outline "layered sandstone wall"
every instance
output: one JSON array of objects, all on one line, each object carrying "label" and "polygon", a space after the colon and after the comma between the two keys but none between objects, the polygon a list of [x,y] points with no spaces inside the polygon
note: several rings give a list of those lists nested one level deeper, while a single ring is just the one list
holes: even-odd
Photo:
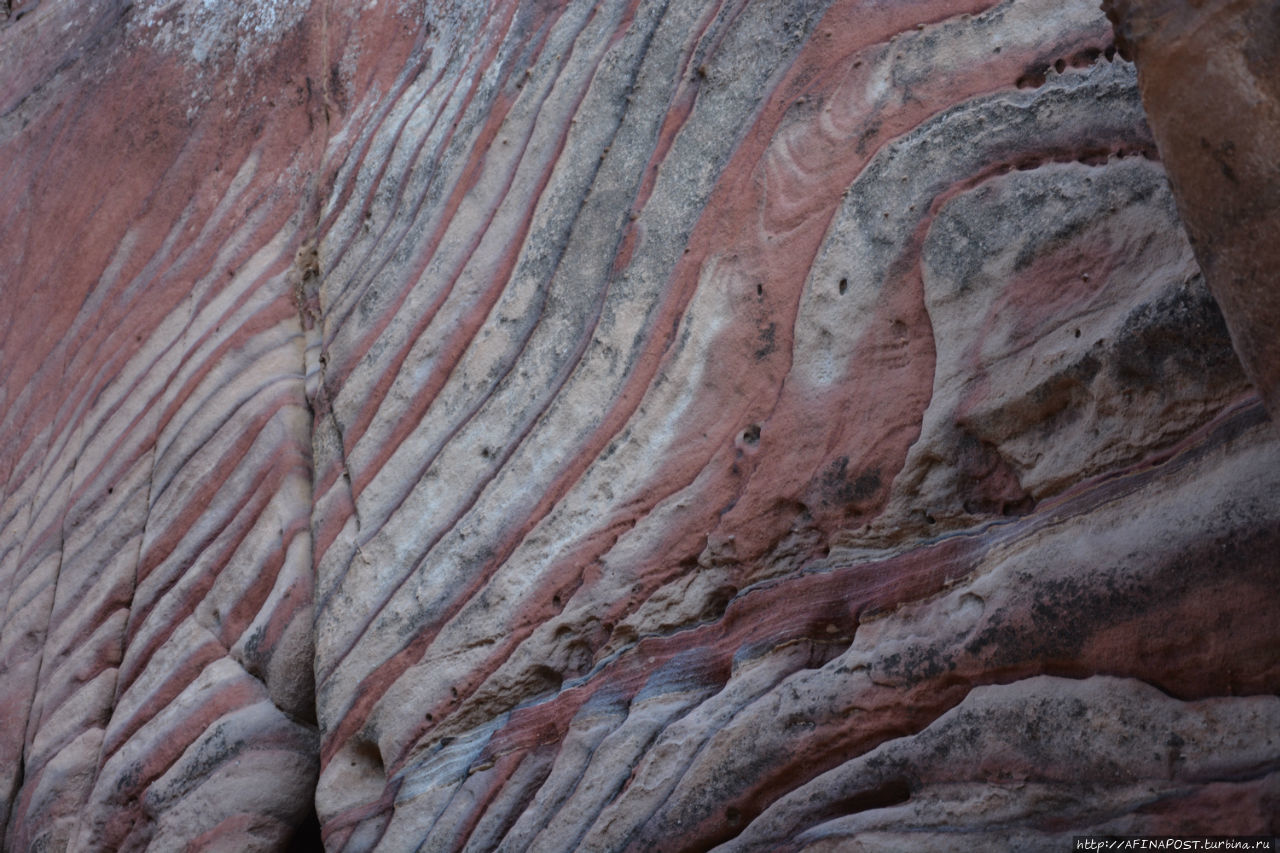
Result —
[{"label": "layered sandstone wall", "polygon": [[488,0],[165,2],[12,2],[0,27],[0,603],[0,836],[6,849],[280,849],[315,809],[328,850],[949,850],[958,831],[985,849],[1037,849],[1086,832],[1275,832],[1280,805],[1280,440],[1242,366],[1183,228],[1131,66],[1094,0]]}]

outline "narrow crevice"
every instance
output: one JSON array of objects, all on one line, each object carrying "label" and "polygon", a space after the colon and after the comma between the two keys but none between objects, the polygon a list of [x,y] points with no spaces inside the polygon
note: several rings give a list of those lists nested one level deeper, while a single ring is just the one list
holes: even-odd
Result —
[{"label": "narrow crevice", "polygon": [[307,808],[285,849],[291,853],[308,853],[325,850],[315,801],[322,767],[321,729],[316,695],[315,636],[319,605],[320,582],[315,531],[316,492],[318,478],[316,454],[317,425],[326,417],[337,439],[337,454],[358,531],[361,527],[346,454],[345,436],[333,410],[325,347],[325,312],[322,300],[321,233],[326,197],[332,190],[332,181],[324,179],[327,155],[334,130],[335,90],[341,83],[338,66],[331,64],[329,20],[332,0],[324,0],[320,5],[320,65],[317,78],[320,82],[323,129],[312,141],[314,156],[310,185],[303,202],[304,223],[302,233],[306,235],[289,276],[303,341],[301,357],[302,395],[307,413],[307,526],[305,534],[310,540],[311,599],[310,603],[311,657],[307,664],[312,670],[309,720],[302,720],[280,709],[291,721],[316,733],[314,744],[315,776],[311,779]]},{"label": "narrow crevice", "polygon": [[324,849],[321,836],[321,829],[313,798],[306,813],[296,828],[285,849],[286,853],[315,853]]},{"label": "narrow crevice", "polygon": [[892,779],[872,788],[855,792],[836,799],[826,804],[824,808],[812,816],[815,824],[868,811],[900,805],[909,801],[911,796],[911,787],[905,779]]},{"label": "narrow crevice", "polygon": [[[12,832],[20,812],[20,807],[28,760],[28,746],[39,732],[42,713],[40,707],[40,690],[52,621],[57,608],[58,596],[66,553],[66,531],[68,516],[72,510],[69,506],[76,483],[76,473],[80,458],[78,454],[71,465],[68,479],[58,488],[66,488],[67,497],[58,524],[58,561],[52,581],[52,588],[43,626],[43,635],[40,639],[38,654],[26,717],[23,723],[23,737],[20,746],[12,801],[8,805],[8,811],[4,841],[7,847],[12,838]],[[56,441],[52,440],[46,454],[55,454]],[[68,364],[64,360],[61,381],[67,382],[66,369]],[[49,477],[49,465],[41,473],[41,481]],[[58,490],[54,490],[50,495],[51,501]],[[33,514],[33,521],[39,516]]]}]

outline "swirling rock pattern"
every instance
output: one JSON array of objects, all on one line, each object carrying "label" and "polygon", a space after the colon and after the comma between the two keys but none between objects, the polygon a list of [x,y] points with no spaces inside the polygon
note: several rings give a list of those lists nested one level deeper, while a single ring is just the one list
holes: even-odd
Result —
[{"label": "swirling rock pattern", "polygon": [[1084,832],[1274,832],[1280,802],[1279,445],[1184,236],[1129,65],[1092,0],[546,0],[195,3],[8,3],[0,35],[0,198],[4,198],[0,548],[0,764],[7,849],[279,849],[314,809],[328,850],[945,850],[960,830],[990,849],[1033,849]]}]

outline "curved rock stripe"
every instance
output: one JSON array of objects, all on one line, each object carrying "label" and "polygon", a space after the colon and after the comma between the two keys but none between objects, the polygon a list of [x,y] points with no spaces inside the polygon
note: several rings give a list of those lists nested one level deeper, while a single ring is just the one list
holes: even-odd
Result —
[{"label": "curved rock stripe", "polygon": [[993,849],[1059,844],[1075,833],[1272,832],[1277,796],[1277,445],[1184,235],[1130,65],[1117,56],[1107,19],[1085,0],[662,0],[177,4],[11,4],[0,28],[4,296],[0,529],[3,839],[10,849],[280,849],[315,809],[327,850],[629,850],[938,848],[959,828]]}]

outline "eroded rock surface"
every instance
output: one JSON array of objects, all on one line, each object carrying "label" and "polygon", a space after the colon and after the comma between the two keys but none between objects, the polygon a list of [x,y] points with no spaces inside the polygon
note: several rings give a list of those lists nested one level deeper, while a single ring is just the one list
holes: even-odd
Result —
[{"label": "eroded rock surface", "polygon": [[1123,47],[1138,63],[1143,98],[1178,200],[1181,215],[1209,284],[1225,312],[1238,353],[1275,419],[1280,409],[1280,341],[1274,331],[1280,322],[1280,291],[1276,271],[1280,264],[1280,170],[1276,166],[1275,148],[1280,134],[1280,8],[1273,3],[1220,0],[1190,4],[1157,0],[1105,0],[1104,5],[1115,22]]},{"label": "eroded rock surface", "polygon": [[204,4],[48,1],[12,5],[0,29],[0,286],[8,309],[1,328],[0,776],[6,849],[279,849],[315,808],[328,850],[944,850],[961,830],[989,849],[1037,849],[1082,833],[1275,832],[1280,803],[1280,444],[1196,264],[1139,98],[1137,76],[1092,0],[692,0]]}]

